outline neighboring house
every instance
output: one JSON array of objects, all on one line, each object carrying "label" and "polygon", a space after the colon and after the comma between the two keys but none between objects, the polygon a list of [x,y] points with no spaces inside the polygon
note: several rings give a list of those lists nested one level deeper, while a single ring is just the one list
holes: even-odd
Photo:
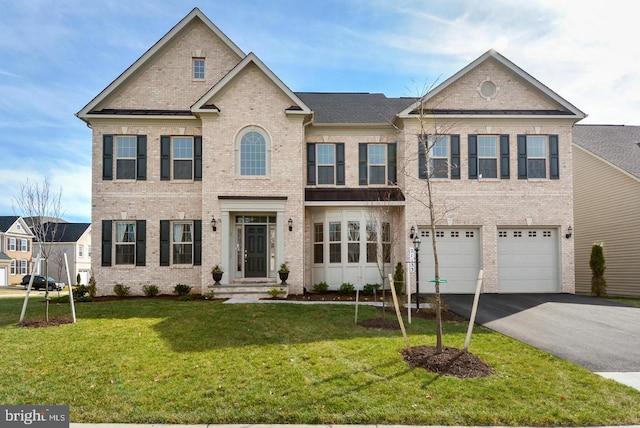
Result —
[{"label": "neighboring house", "polygon": [[613,295],[640,296],[640,126],[606,125],[579,125],[574,128],[573,142],[574,178],[576,291],[582,293],[591,293],[591,271],[589,264],[591,248],[594,243],[603,243],[606,266],[607,293]]},{"label": "neighboring house", "polygon": [[25,221],[20,216],[0,216],[0,285],[15,285],[20,283],[23,276],[30,272],[30,264],[32,257],[32,242],[33,234]]},{"label": "neighboring house", "polygon": [[[76,115],[92,128],[92,221],[93,271],[99,294],[111,294],[115,283],[127,284],[138,295],[145,284],[154,284],[168,294],[178,282],[198,286],[204,293],[213,283],[209,269],[220,263],[225,271],[222,282],[230,287],[251,283],[274,287],[279,264],[286,261],[290,268],[287,293],[296,294],[324,280],[335,290],[345,281],[358,286],[381,282],[380,264],[390,273],[396,263],[409,260],[412,226],[421,237],[420,266],[421,292],[432,291],[433,271],[428,213],[423,194],[427,169],[436,173],[433,184],[439,218],[437,231],[443,292],[473,292],[479,269],[485,270],[484,292],[574,292],[573,239],[564,237],[573,220],[571,140],[573,124],[586,115],[500,54],[491,49],[430,92],[421,108],[418,99],[388,98],[382,94],[293,92],[253,53],[245,54],[198,9],[192,11]],[[437,143],[427,155],[420,147],[420,137]],[[421,130],[419,117],[427,119],[428,127]]]},{"label": "neighboring house", "polygon": [[[54,278],[57,283],[63,283],[67,284],[69,281],[64,256],[66,253],[67,259],[68,267],[72,285],[77,285],[77,275],[79,272],[81,279],[81,284],[87,284],[90,276],[91,266],[91,223],[48,222],[51,224],[45,228],[50,231],[55,231],[55,235],[50,234],[46,238],[47,245],[50,245],[48,276]],[[39,255],[40,244],[34,239],[34,253]],[[42,263],[40,272],[44,272],[44,266]]]}]

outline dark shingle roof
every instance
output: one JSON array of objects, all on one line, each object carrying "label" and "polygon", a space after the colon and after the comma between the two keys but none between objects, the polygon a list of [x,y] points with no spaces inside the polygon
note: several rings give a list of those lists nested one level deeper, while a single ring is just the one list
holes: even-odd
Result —
[{"label": "dark shingle roof", "polygon": [[48,233],[46,238],[46,242],[77,242],[78,240],[91,224],[92,223],[70,223],[64,222],[62,223],[57,223],[57,228],[55,231],[55,235],[52,240],[51,234],[55,228],[54,226],[56,223],[51,223],[51,227],[49,228]]},{"label": "dark shingle roof", "polygon": [[573,143],[602,158],[616,166],[639,178],[640,178],[640,126],[610,125],[575,125],[573,131]]},{"label": "dark shingle roof", "polygon": [[296,92],[297,96],[314,112],[314,123],[319,124],[390,124],[394,119],[395,115],[414,102],[415,98],[388,98],[382,93],[327,93],[305,92]]},{"label": "dark shingle roof", "polygon": [[0,216],[0,232],[5,232],[17,221],[19,217],[17,216]]},{"label": "dark shingle roof", "polygon": [[3,252],[0,252],[0,261],[9,261],[13,259],[7,255]]}]

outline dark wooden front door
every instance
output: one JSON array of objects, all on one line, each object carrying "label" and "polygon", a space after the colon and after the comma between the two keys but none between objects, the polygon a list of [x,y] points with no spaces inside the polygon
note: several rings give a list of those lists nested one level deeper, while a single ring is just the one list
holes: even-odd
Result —
[{"label": "dark wooden front door", "polygon": [[267,225],[247,225],[245,228],[245,277],[267,277]]}]

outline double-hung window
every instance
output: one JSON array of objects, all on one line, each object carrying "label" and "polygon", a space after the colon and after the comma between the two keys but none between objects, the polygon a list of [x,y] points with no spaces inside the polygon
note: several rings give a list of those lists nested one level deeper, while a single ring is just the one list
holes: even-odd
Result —
[{"label": "double-hung window", "polygon": [[395,184],[397,180],[397,143],[387,143],[383,144],[375,143],[359,143],[359,185],[380,185]]},{"label": "double-hung window", "polygon": [[21,239],[20,242],[20,251],[23,252],[28,252],[29,248],[28,241],[27,239]]},{"label": "double-hung window", "polygon": [[172,244],[173,264],[193,264],[193,243],[192,222],[173,222],[173,240]]},{"label": "double-hung window", "polygon": [[11,260],[10,265],[10,274],[13,275],[17,275],[17,260]]},{"label": "double-hung window", "polygon": [[345,147],[344,143],[307,143],[307,185],[345,185]]},{"label": "double-hung window", "polygon": [[341,222],[329,222],[329,263],[341,263],[342,260],[341,255],[341,248],[342,244],[341,239]]},{"label": "double-hung window", "polygon": [[314,259],[314,263],[324,263],[324,223],[314,223],[314,256],[313,254]]},{"label": "double-hung window", "polygon": [[172,137],[173,149],[173,180],[192,180],[194,176],[193,172],[194,164],[194,142],[193,137]]},{"label": "double-hung window", "polygon": [[28,261],[26,260],[20,260],[20,274],[22,275],[26,275],[28,272]]},{"label": "double-hung window", "polygon": [[187,180],[202,181],[202,136],[161,136],[161,157],[160,172],[161,180]]},{"label": "double-hung window", "polygon": [[135,264],[136,244],[136,222],[131,222],[119,221],[115,223],[115,265],[131,265]]},{"label": "double-hung window", "polygon": [[478,148],[478,178],[497,178],[498,152],[498,137],[496,136],[479,135],[477,140]]},{"label": "double-hung window", "polygon": [[113,180],[114,176],[114,162],[115,164],[115,178],[119,180],[146,180],[146,170],[147,142],[146,135],[125,135],[117,136],[105,134],[103,137],[103,180]]},{"label": "double-hung window", "polygon": [[348,263],[360,263],[360,221],[349,221],[348,224]]},{"label": "double-hung window", "polygon": [[366,246],[367,254],[367,263],[377,263],[378,238],[378,234],[377,223],[374,221],[368,221],[366,228],[367,242]]},{"label": "double-hung window", "polygon": [[9,243],[8,247],[9,251],[11,251],[15,252],[17,249],[17,242],[16,238],[11,237],[8,239]]},{"label": "double-hung window", "polygon": [[238,136],[236,143],[236,175],[244,177],[267,177],[270,173],[270,141],[266,132],[261,128],[254,126],[250,126],[242,131]]},{"label": "double-hung window", "polygon": [[518,135],[518,179],[525,179],[531,178],[542,179],[547,178],[554,179],[559,179],[559,154],[558,135]]},{"label": "double-hung window", "polygon": [[205,78],[205,59],[203,58],[193,58],[193,79],[196,80],[204,80]]},{"label": "double-hung window", "polygon": [[80,258],[84,257],[84,247],[83,245],[79,245],[78,248],[78,257]]},{"label": "double-hung window", "polygon": [[432,178],[443,179],[449,178],[456,179],[460,179],[460,139],[459,135],[423,135],[418,138],[418,175],[420,179]]}]

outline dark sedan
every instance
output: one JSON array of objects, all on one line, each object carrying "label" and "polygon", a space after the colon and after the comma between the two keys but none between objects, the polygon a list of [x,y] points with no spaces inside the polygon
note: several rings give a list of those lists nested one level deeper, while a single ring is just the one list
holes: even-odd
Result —
[{"label": "dark sedan", "polygon": [[[45,288],[47,285],[49,290],[53,290],[60,289],[53,278],[50,277],[46,278],[40,275],[35,275],[33,281],[32,288],[37,290],[41,288]],[[31,275],[25,275],[22,279],[21,284],[27,289],[31,276]]]}]

